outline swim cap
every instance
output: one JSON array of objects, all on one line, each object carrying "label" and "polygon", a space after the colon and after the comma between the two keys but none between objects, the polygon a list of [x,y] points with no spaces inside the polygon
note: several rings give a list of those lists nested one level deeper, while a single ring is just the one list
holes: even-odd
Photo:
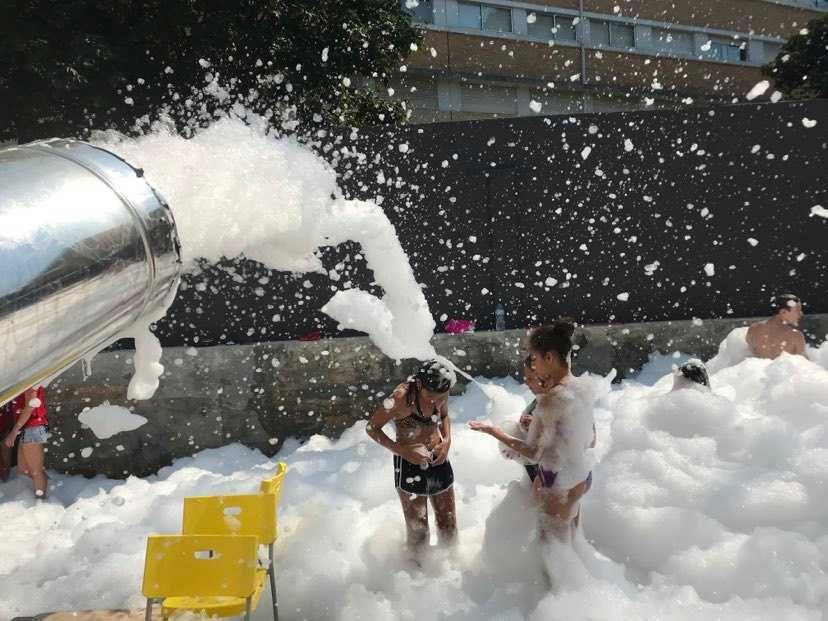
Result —
[{"label": "swim cap", "polygon": [[417,379],[421,381],[424,388],[430,391],[439,393],[448,391],[456,382],[456,376],[453,370],[443,363],[437,360],[430,360],[423,363],[415,373],[412,379]]},{"label": "swim cap", "polygon": [[690,359],[679,367],[679,372],[690,381],[702,385],[709,387],[710,385],[708,372],[702,361],[697,359]]}]

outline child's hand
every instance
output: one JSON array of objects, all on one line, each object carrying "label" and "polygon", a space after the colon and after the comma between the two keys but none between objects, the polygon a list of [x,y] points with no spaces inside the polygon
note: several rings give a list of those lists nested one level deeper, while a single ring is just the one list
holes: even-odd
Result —
[{"label": "child's hand", "polygon": [[446,462],[448,457],[448,453],[450,448],[450,441],[443,439],[433,450],[433,465],[440,465]]},{"label": "child's hand", "polygon": [[472,430],[490,434],[495,430],[495,426],[490,423],[483,421],[473,421],[468,421],[468,427]]}]

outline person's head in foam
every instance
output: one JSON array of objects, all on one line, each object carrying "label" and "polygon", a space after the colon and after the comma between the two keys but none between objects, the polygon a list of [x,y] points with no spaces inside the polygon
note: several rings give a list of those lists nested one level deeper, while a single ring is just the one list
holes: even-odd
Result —
[{"label": "person's head in foam", "polygon": [[690,359],[677,368],[674,374],[674,379],[673,390],[691,387],[699,387],[710,390],[710,384],[709,375],[706,367],[702,361],[697,359]]},{"label": "person's head in foam", "polygon": [[802,303],[799,297],[789,293],[774,296],[771,302],[771,309],[774,317],[789,325],[798,326],[803,316]]}]

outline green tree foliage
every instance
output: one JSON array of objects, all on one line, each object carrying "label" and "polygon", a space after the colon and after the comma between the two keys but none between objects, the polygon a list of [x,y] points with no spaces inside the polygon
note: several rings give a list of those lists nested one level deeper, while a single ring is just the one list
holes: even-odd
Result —
[{"label": "green tree foliage", "polygon": [[399,121],[406,115],[403,105],[383,98],[380,91],[422,38],[395,0],[3,0],[0,11],[0,138],[27,140],[58,135],[83,137],[92,129],[112,128],[130,132],[138,118],[145,124],[165,115],[185,134],[238,104],[268,118],[273,126],[300,131],[321,123],[360,125]]},{"label": "green tree foliage", "polygon": [[803,33],[795,35],[787,42],[774,60],[763,68],[763,73],[773,79],[776,88],[790,97],[803,99],[810,98],[828,98],[828,14],[808,23]]}]

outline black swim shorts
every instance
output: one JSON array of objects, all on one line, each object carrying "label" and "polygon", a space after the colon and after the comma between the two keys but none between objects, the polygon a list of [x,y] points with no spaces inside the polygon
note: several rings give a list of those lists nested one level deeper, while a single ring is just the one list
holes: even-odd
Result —
[{"label": "black swim shorts", "polygon": [[411,463],[394,454],[394,472],[396,488],[415,495],[429,496],[438,494],[450,488],[454,481],[453,470],[449,461],[439,465],[431,465],[426,469],[422,469],[419,465]]}]

